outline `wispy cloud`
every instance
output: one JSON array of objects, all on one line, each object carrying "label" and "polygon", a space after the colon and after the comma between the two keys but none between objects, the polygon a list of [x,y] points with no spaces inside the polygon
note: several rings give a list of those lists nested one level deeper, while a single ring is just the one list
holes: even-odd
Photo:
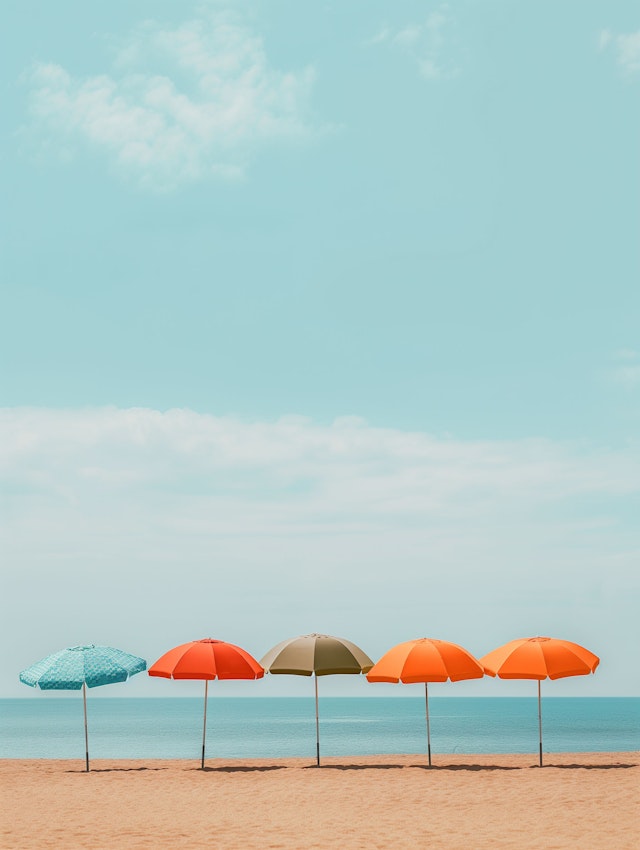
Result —
[{"label": "wispy cloud", "polygon": [[540,440],[506,442],[441,440],[426,434],[373,427],[350,417],[324,427],[302,418],[286,417],[274,422],[246,422],[184,410],[114,409],[76,410],[6,409],[0,413],[0,466],[6,484],[20,494],[17,504],[29,512],[45,501],[56,512],[79,511],[92,521],[110,523],[116,513],[127,526],[132,515],[148,509],[147,496],[164,494],[161,507],[156,504],[149,515],[160,530],[193,528],[199,532],[252,535],[280,533],[313,534],[320,529],[337,533],[360,531],[378,533],[382,527],[399,529],[424,522],[441,532],[464,521],[469,529],[536,507],[595,493],[616,494],[640,491],[640,458],[588,452]]},{"label": "wispy cloud", "polygon": [[606,373],[610,381],[616,384],[629,388],[634,388],[640,385],[640,352],[630,348],[624,348],[613,353],[612,357],[613,365],[608,368]]},{"label": "wispy cloud", "polygon": [[293,142],[310,137],[319,129],[310,116],[310,98],[314,80],[314,68],[285,72],[270,65],[263,40],[231,12],[212,11],[170,29],[150,20],[138,29],[118,49],[109,73],[79,78],[55,63],[39,63],[28,73],[30,133],[49,147],[56,146],[68,155],[81,144],[103,153],[117,170],[148,189],[165,190],[203,178],[241,178],[260,147],[276,142]]},{"label": "wispy cloud", "polygon": [[[604,646],[604,638],[620,643],[637,594],[637,526],[629,517],[628,503],[640,493],[640,452],[632,446],[618,452],[545,440],[483,441],[443,439],[424,433],[374,427],[351,417],[323,425],[298,417],[248,422],[184,410],[114,409],[76,410],[0,409],[0,475],[3,481],[2,538],[5,632],[25,635],[20,644],[24,666],[47,651],[23,625],[27,614],[52,649],[85,639],[134,645],[151,658],[158,648],[212,632],[261,651],[290,634],[321,628],[362,639],[372,654],[383,652],[392,643],[428,632],[485,651],[514,635],[547,631]],[[15,692],[17,660],[0,650],[0,690]],[[616,615],[607,619],[605,605],[614,598]],[[588,629],[604,630],[597,642]]]},{"label": "wispy cloud", "polygon": [[606,50],[611,48],[615,51],[616,59],[620,67],[627,73],[635,73],[640,71],[640,31],[624,34],[616,34],[607,29],[603,29],[599,34],[598,45],[600,51]]},{"label": "wispy cloud", "polygon": [[460,68],[452,56],[453,46],[450,35],[455,23],[447,4],[430,13],[423,21],[406,25],[398,29],[385,25],[371,38],[366,42],[368,46],[384,45],[407,55],[417,66],[421,75],[428,80],[434,80],[454,77],[459,74]]}]

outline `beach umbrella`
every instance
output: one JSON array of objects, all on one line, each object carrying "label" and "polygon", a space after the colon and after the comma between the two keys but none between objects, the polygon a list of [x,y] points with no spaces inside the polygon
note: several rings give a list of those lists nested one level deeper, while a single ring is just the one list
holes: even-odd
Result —
[{"label": "beach umbrella", "polygon": [[261,665],[245,650],[233,644],[218,640],[207,638],[190,642],[174,647],[157,660],[147,671],[150,676],[176,679],[205,680],[203,732],[201,762],[201,768],[204,770],[206,738],[208,691],[208,682],[215,679],[225,680],[244,679],[258,679],[263,677],[264,671]]},{"label": "beach umbrella", "polygon": [[108,684],[126,681],[129,677],[146,669],[146,660],[112,647],[91,645],[83,645],[68,648],[50,655],[21,672],[20,679],[24,684],[44,690],[83,690],[86,771],[90,770],[89,763],[88,732],[86,697],[86,689]]},{"label": "beach umbrella", "polygon": [[600,660],[596,655],[578,644],[555,638],[537,636],[533,637],[513,640],[482,657],[480,661],[488,675],[505,679],[529,679],[538,681],[539,765],[543,765],[542,744],[541,682],[548,677],[552,680],[595,672]]},{"label": "beach umbrella", "polygon": [[420,638],[401,643],[390,649],[372,668],[367,675],[368,682],[380,682],[425,683],[425,696],[428,762],[431,767],[431,749],[428,682],[459,681],[484,677],[484,669],[478,660],[464,648],[451,642],[427,638]]},{"label": "beach umbrella", "polygon": [[355,674],[366,673],[373,665],[372,660],[356,645],[345,639],[327,635],[314,633],[285,640],[275,646],[261,659],[261,663],[267,672],[277,675],[284,674],[308,676],[314,676],[315,691],[317,767],[320,765],[318,690],[317,677],[336,674]]}]

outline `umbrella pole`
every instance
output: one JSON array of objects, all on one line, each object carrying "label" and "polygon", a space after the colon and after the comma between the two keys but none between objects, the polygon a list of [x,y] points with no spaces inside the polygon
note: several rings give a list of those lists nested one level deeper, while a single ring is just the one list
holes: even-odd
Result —
[{"label": "umbrella pole", "polygon": [[318,689],[317,676],[318,675],[314,676],[315,684],[315,699],[316,721],[316,742],[317,762],[317,766],[320,767],[320,755],[319,732],[319,721],[318,698]]},{"label": "umbrella pole", "polygon": [[205,680],[204,710],[203,733],[202,749],[201,764],[201,769],[204,769],[205,757],[206,730],[207,718],[208,685],[208,680]]},{"label": "umbrella pole", "polygon": [[429,705],[428,698],[428,684],[429,683],[425,682],[425,692],[426,714],[427,737],[428,751],[428,763],[430,767],[432,763],[431,760],[431,750],[430,727]]},{"label": "umbrella pole", "polygon": [[83,682],[83,697],[84,719],[85,741],[85,750],[86,772],[90,771],[89,762],[88,739],[87,709],[86,702],[86,684],[87,683]]},{"label": "umbrella pole", "polygon": [[541,705],[541,682],[542,681],[538,680],[538,704],[539,726],[539,766],[542,767],[543,766],[542,743],[542,728]]}]

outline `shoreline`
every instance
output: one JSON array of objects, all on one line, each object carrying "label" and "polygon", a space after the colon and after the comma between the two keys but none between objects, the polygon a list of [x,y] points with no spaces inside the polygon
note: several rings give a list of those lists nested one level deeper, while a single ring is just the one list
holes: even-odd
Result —
[{"label": "shoreline", "polygon": [[579,846],[595,850],[630,850],[640,844],[640,752],[550,753],[541,769],[536,754],[435,754],[430,768],[421,754],[323,758],[320,769],[313,758],[208,759],[202,771],[198,759],[94,759],[88,774],[81,759],[0,759],[0,782],[3,788],[4,814],[0,844],[14,850],[50,848],[161,848],[280,848],[284,850],[307,850],[311,848],[429,848],[433,850],[486,850],[498,848],[573,850]]}]

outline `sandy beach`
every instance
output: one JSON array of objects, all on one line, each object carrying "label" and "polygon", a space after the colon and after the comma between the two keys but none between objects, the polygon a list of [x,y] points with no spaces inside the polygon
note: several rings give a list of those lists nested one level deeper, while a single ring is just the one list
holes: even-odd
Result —
[{"label": "sandy beach", "polygon": [[548,765],[540,769],[531,755],[438,756],[431,770],[416,755],[326,759],[320,770],[304,759],[237,761],[211,760],[203,772],[195,761],[147,761],[95,760],[88,775],[78,760],[0,760],[3,807],[0,845],[8,850],[23,848],[277,848],[431,848],[435,850],[479,850],[501,848],[573,848],[623,850],[640,847],[640,752],[547,755]]}]

